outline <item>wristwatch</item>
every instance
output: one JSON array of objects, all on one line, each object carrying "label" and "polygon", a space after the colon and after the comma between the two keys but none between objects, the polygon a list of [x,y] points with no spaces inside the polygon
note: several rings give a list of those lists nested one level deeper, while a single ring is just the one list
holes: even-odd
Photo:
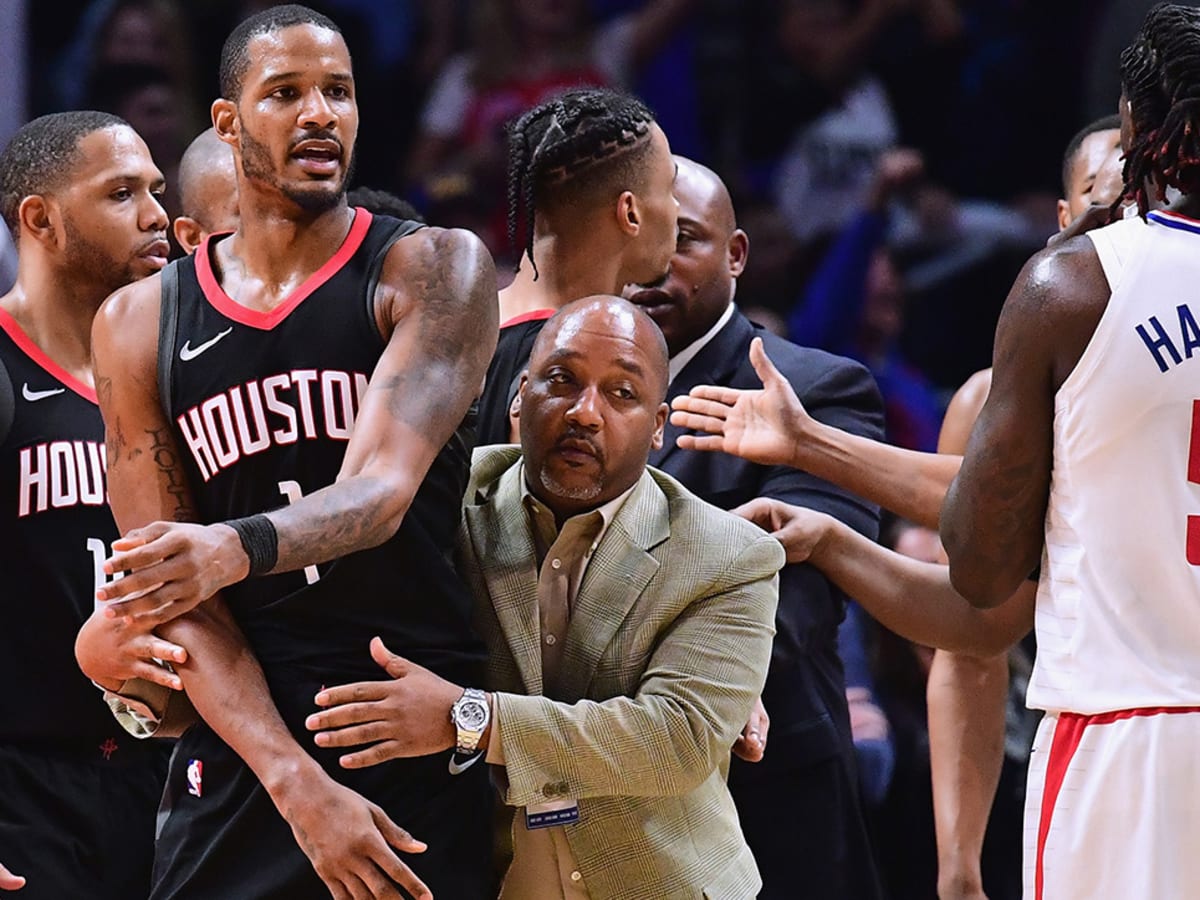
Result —
[{"label": "wristwatch", "polygon": [[450,720],[456,729],[456,753],[460,755],[470,755],[476,753],[480,741],[490,722],[491,710],[485,693],[479,689],[467,688],[457,702],[450,709]]}]

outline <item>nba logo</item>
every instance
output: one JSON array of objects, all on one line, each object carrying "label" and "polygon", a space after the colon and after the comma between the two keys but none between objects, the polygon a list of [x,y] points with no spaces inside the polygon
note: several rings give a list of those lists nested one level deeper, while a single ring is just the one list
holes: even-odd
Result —
[{"label": "nba logo", "polygon": [[188,764],[187,769],[188,793],[196,797],[202,797],[202,772],[203,764],[201,760],[197,759],[191,759]]}]

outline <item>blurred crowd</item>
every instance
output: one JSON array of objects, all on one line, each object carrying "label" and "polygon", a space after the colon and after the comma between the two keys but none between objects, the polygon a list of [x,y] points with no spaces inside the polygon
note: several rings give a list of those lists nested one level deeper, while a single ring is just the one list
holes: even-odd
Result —
[{"label": "blurred crowd", "polygon": [[[1118,56],[1151,4],[1144,0],[478,0],[310,0],[341,24],[354,57],[362,124],[355,182],[403,195],[432,224],[469,227],[488,243],[504,280],[522,249],[507,242],[506,123],[559,91],[580,84],[626,87],[652,107],[674,150],[721,173],[753,245],[754,264],[738,282],[737,304],[751,319],[799,343],[854,357],[870,367],[885,397],[888,440],[911,449],[934,451],[947,400],[972,372],[988,366],[998,310],[1022,263],[1057,230],[1055,200],[1067,195],[1062,152],[1080,126],[1116,111]],[[240,18],[271,4],[240,0],[54,0],[28,8],[29,115],[79,108],[111,111],[133,124],[167,177],[167,213],[180,215],[177,173],[182,152],[207,124],[221,42]],[[934,896],[937,878],[924,695],[932,652],[892,636],[852,605],[841,635],[862,784],[888,893],[895,898]],[[1032,729],[1022,699],[1029,654],[1014,650],[1008,759],[985,850],[985,881],[992,900],[1019,896],[1022,780]],[[932,561],[941,559],[936,533],[897,519],[885,527],[885,542],[904,554]],[[5,287],[14,274],[0,263]]]}]

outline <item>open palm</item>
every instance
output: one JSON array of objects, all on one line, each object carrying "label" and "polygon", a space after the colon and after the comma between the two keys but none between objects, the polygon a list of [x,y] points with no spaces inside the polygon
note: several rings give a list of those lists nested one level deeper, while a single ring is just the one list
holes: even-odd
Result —
[{"label": "open palm", "polygon": [[680,436],[677,440],[679,448],[729,453],[760,464],[787,465],[793,462],[795,445],[804,439],[813,422],[790,385],[766,355],[761,338],[755,338],[751,344],[749,358],[764,387],[758,390],[737,389],[703,384],[672,401],[671,423],[699,433]]}]

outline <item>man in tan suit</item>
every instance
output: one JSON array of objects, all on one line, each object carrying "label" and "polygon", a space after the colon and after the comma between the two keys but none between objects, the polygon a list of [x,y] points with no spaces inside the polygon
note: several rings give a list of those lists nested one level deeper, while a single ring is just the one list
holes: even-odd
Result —
[{"label": "man in tan suit", "polygon": [[[666,414],[667,352],[660,331],[643,312],[616,297],[592,297],[567,306],[550,321],[537,340],[522,386],[521,448],[486,448],[476,455],[458,549],[462,571],[476,595],[480,627],[490,646],[488,695],[451,684],[372,642],[372,655],[394,680],[330,688],[317,696],[322,710],[307,722],[322,747],[366,746],[341,759],[350,768],[457,747],[452,769],[482,758],[495,765],[506,803],[517,808],[513,861],[501,896],[509,900],[553,898],[715,898],[741,900],[755,895],[761,883],[724,780],[729,752],[765,680],[772,637],[782,550],[760,530],[697,499],[670,477],[645,468],[649,450],[661,443]],[[460,711],[479,699],[472,721]]]}]

